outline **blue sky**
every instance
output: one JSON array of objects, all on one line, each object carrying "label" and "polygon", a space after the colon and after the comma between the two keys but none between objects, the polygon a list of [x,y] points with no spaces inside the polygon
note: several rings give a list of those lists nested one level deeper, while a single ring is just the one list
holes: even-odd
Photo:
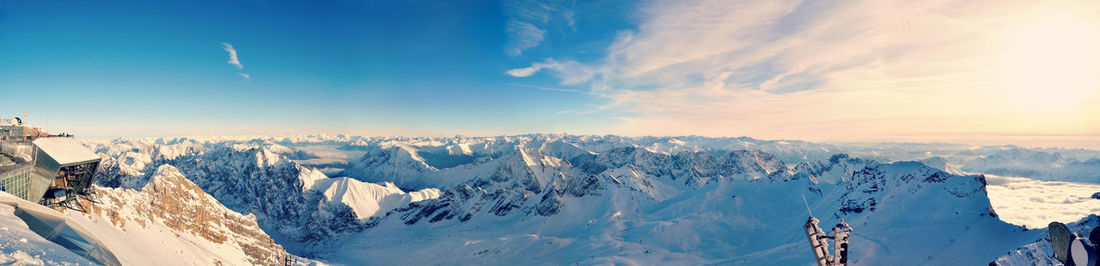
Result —
[{"label": "blue sky", "polygon": [[741,136],[829,141],[930,141],[1100,148],[1100,51],[1100,4],[1094,1],[814,1],[736,1],[714,0],[656,1],[104,1],[0,1],[0,97],[5,117],[30,112],[30,122],[83,136],[145,136],[343,133],[370,135],[489,135],[540,132],[591,134]]},{"label": "blue sky", "polygon": [[[365,134],[426,134],[584,131],[612,122],[606,115],[580,117],[559,111],[588,108],[601,101],[583,93],[539,90],[540,80],[519,80],[503,73],[557,49],[579,50],[606,45],[612,39],[570,28],[560,17],[540,27],[562,29],[520,55],[513,53],[507,26],[509,18],[502,3],[487,1],[472,4],[446,1],[359,2],[347,1],[288,2],[254,1],[164,2],[10,1],[0,7],[0,98],[26,100],[8,101],[6,117],[28,111],[33,121],[43,125],[48,117],[53,128],[95,135],[147,135],[265,133],[304,133],[359,131]],[[598,18],[578,22],[596,24],[590,30],[612,35],[616,29],[604,25],[625,23]],[[230,64],[222,43],[230,44],[237,52],[242,68]],[[598,53],[579,51],[575,57],[598,56]],[[542,79],[554,88],[558,83]]]}]

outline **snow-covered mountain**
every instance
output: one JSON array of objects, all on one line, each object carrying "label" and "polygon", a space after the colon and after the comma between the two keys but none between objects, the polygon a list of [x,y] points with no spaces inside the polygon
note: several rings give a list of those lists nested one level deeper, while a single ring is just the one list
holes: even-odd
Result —
[{"label": "snow-covered mountain", "polygon": [[934,161],[940,169],[1020,177],[1051,181],[1067,181],[1100,184],[1100,150],[1045,148],[1028,148],[1011,145],[999,146],[979,146],[954,144],[898,143],[859,143],[857,144],[837,144],[838,149],[857,157],[877,159],[883,161],[908,160]]},{"label": "snow-covered mountain", "polygon": [[983,175],[963,175],[955,157],[926,157],[920,162],[878,162],[835,153],[842,148],[805,142],[699,137],[631,138],[612,136],[535,135],[490,137],[414,138],[402,137],[376,138],[335,136],[187,139],[122,139],[87,143],[106,158],[99,182],[104,187],[141,188],[166,164],[176,166],[180,174],[235,212],[255,214],[257,225],[294,253],[333,262],[353,264],[392,263],[599,263],[603,262],[800,264],[811,260],[800,227],[807,217],[803,194],[824,227],[843,219],[856,228],[852,243],[853,262],[872,264],[985,264],[1013,249],[1038,241],[1046,233],[1002,222],[990,204]]},{"label": "snow-covered mountain", "polygon": [[254,215],[243,215],[227,208],[186,178],[172,165],[161,165],[141,190],[125,188],[95,188],[101,200],[97,205],[84,202],[89,213],[66,211],[69,216],[95,233],[124,264],[137,265],[160,264],[194,265],[209,264],[231,264],[235,265],[254,264],[279,264],[286,255],[286,251],[259,228]]},{"label": "snow-covered mountain", "polygon": [[[341,176],[349,161],[360,159],[366,151],[384,155],[400,151],[382,151],[388,148],[400,145],[413,152],[431,167],[438,169],[449,168],[501,153],[506,153],[518,138],[553,138],[577,145],[585,150],[602,150],[610,147],[635,146],[658,152],[672,154],[688,151],[718,152],[736,150],[758,150],[772,154],[789,164],[826,160],[834,154],[843,153],[860,158],[876,160],[880,162],[942,160],[947,167],[966,171],[1035,178],[1046,180],[1100,183],[1100,178],[1094,174],[1100,171],[1100,150],[1050,148],[1028,148],[1010,145],[1000,146],[982,146],[941,143],[839,143],[831,144],[789,140],[762,140],[745,137],[731,138],[713,138],[696,136],[658,137],[585,136],[553,134],[534,134],[515,136],[483,137],[467,137],[459,136],[443,138],[423,137],[370,137],[339,135],[313,135],[278,137],[259,136],[203,137],[203,142],[243,142],[258,140],[280,144],[296,151],[287,157],[305,165],[325,169],[330,175]],[[157,139],[132,139],[127,141],[142,141],[153,144]],[[170,142],[190,139],[182,138],[160,142]],[[381,161],[397,165],[399,161]],[[334,152],[346,156],[331,156]],[[187,151],[182,146],[178,150]]]},{"label": "snow-covered mountain", "polygon": [[[732,138],[714,138],[694,136],[666,137],[579,136],[573,135],[536,134],[532,135],[489,137],[416,138],[406,137],[378,138],[340,135],[322,135],[287,137],[269,137],[263,138],[286,146],[316,145],[321,144],[337,146],[346,151],[387,153],[374,148],[404,145],[407,151],[414,151],[430,166],[439,169],[472,162],[476,159],[507,151],[514,141],[521,138],[555,138],[577,145],[586,150],[603,150],[610,147],[635,146],[658,152],[673,154],[688,151],[718,152],[736,150],[758,150],[772,154],[789,164],[826,160],[834,154],[843,153],[859,158],[872,159],[882,162],[941,160],[944,166],[939,168],[1012,176],[1019,176],[1054,181],[1067,181],[1093,183],[1100,183],[1100,151],[1081,149],[1047,148],[1028,148],[1010,145],[998,146],[983,146],[942,143],[841,143],[829,144],[790,140],[761,140],[744,137]],[[346,165],[318,159],[323,163],[317,165],[346,167]],[[362,153],[353,153],[357,159]],[[331,172],[338,175],[339,171]]]},{"label": "snow-covered mountain", "polygon": [[[282,264],[288,253],[259,227],[254,215],[243,215],[228,209],[187,179],[172,165],[161,165],[141,190],[117,188],[110,189],[97,187],[93,188],[99,197],[97,203],[81,202],[87,213],[63,208],[56,214],[86,229],[124,265],[265,265]],[[69,264],[92,265],[94,264],[28,230],[27,225],[12,213],[11,206],[0,204],[0,239],[0,262],[21,264]],[[38,206],[7,195],[7,197],[31,206]],[[55,212],[44,207],[40,207],[44,211]]]},{"label": "snow-covered mountain", "polygon": [[1043,180],[1067,181],[1100,184],[1100,156],[1085,159],[1063,155],[1063,153],[1012,147],[1005,148],[979,157],[965,163],[961,170],[976,172],[980,172],[1000,175],[1028,177]]},{"label": "snow-covered mountain", "polygon": [[406,193],[392,183],[377,184],[364,182],[345,177],[318,180],[314,186],[318,190],[323,191],[327,201],[344,204],[351,208],[357,218],[362,220],[381,215],[391,210],[408,205],[410,203],[439,197],[440,190],[432,188]]},{"label": "snow-covered mountain", "polygon": [[140,140],[119,140],[103,143],[94,143],[94,149],[105,157],[97,182],[99,186],[108,187],[134,188],[144,186],[153,175],[153,171],[162,165],[172,165],[191,181],[234,211],[256,215],[259,225],[275,237],[285,237],[299,241],[320,240],[343,231],[356,230],[359,226],[355,215],[349,207],[343,204],[327,204],[323,193],[312,189],[315,182],[329,178],[318,170],[298,165],[287,158],[286,154],[294,153],[289,148],[263,140],[235,141],[183,139],[162,140]]},{"label": "snow-covered mountain", "polygon": [[[983,176],[956,176],[914,162],[886,164],[837,156],[828,161],[785,167],[781,161],[758,152],[731,152],[717,157],[704,153],[662,154],[639,148],[615,148],[594,155],[562,160],[560,165],[548,166],[535,160],[525,169],[551,168],[555,175],[544,186],[529,186],[526,177],[514,179],[473,178],[446,191],[439,199],[418,202],[391,214],[368,230],[333,246],[344,247],[323,255],[342,262],[397,261],[416,264],[442,260],[451,263],[598,263],[633,262],[646,264],[679,263],[695,264],[709,263],[795,264],[812,261],[799,226],[807,217],[801,196],[807,196],[815,213],[829,225],[843,218],[855,227],[853,262],[871,264],[904,264],[916,261],[933,264],[985,264],[1006,251],[1035,240],[1041,234],[997,220],[985,193]],[[521,171],[537,177],[538,170]],[[433,250],[453,250],[446,253],[425,252]],[[496,168],[511,170],[512,164]],[[346,249],[367,252],[341,252]]]}]

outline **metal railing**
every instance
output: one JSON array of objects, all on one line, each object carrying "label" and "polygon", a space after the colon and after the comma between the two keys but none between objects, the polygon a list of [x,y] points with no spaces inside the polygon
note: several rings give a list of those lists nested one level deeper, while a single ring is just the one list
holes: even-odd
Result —
[{"label": "metal railing", "polygon": [[32,165],[27,164],[16,167],[12,167],[4,169],[0,169],[0,190],[8,193],[25,200],[29,199],[31,176]]}]

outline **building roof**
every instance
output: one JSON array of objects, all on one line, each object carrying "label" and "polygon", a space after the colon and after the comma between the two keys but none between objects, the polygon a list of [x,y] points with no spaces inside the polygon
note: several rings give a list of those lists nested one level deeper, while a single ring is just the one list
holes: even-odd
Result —
[{"label": "building roof", "polygon": [[80,256],[103,265],[121,265],[118,259],[96,235],[86,228],[62,213],[44,206],[30,202],[4,192],[0,192],[0,205],[15,207],[13,214],[24,222],[29,230],[56,244],[67,249]]},{"label": "building roof", "polygon": [[47,137],[45,138],[39,138],[33,141],[34,145],[47,154],[62,165],[77,163],[95,160],[96,161],[102,159],[75,139],[67,137]]}]

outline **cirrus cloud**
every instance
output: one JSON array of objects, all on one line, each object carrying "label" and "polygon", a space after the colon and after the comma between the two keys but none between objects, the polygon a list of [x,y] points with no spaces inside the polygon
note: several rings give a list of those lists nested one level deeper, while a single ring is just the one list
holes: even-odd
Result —
[{"label": "cirrus cloud", "polygon": [[[231,44],[223,42],[222,45],[222,49],[228,53],[229,59],[227,63],[234,66],[238,68],[238,70],[243,70],[243,66],[239,60],[237,51]],[[241,77],[250,82],[251,81],[251,77],[248,73],[241,72],[236,73]]]},{"label": "cirrus cloud", "polygon": [[227,63],[236,67],[239,69],[243,69],[243,65],[241,63],[238,58],[238,55],[236,50],[231,44],[223,42],[222,45],[222,49],[227,52],[228,52],[229,59]]},{"label": "cirrus cloud", "polygon": [[[600,60],[564,66],[552,58],[506,72],[515,77],[529,77],[541,71],[551,71],[565,84],[586,84],[595,96],[610,102],[604,107],[627,111],[613,132],[640,135],[686,135],[749,136],[765,138],[792,138],[829,141],[868,140],[920,141],[1020,141],[981,137],[1065,134],[1100,137],[1100,93],[1081,92],[1075,97],[1062,97],[1063,104],[1045,110],[1035,110],[1042,100],[1019,96],[1042,87],[1022,88],[1008,81],[1018,73],[1006,71],[1003,51],[1019,38],[1020,28],[1064,10],[1083,14],[1080,24],[1100,30],[1100,21],[1088,15],[1100,11],[1099,3],[1086,1],[1045,2],[1008,0],[995,3],[939,0],[897,1],[859,0],[836,2],[784,0],[766,1],[689,0],[685,1],[653,1],[638,9],[638,28],[621,31]],[[1090,69],[1095,77],[1100,77],[1100,70]],[[1091,91],[1100,90],[1098,78]]]}]

